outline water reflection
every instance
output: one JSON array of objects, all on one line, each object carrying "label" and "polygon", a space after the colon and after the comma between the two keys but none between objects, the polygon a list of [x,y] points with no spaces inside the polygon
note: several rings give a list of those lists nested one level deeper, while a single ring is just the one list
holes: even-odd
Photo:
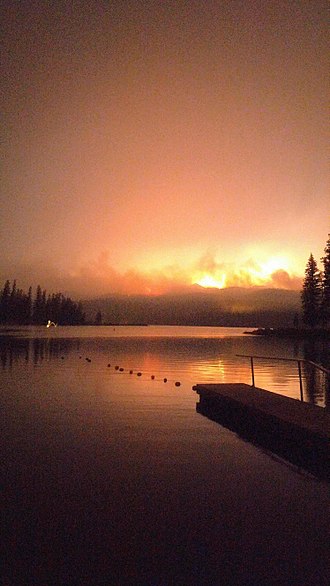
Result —
[{"label": "water reflection", "polygon": [[305,359],[315,362],[319,364],[328,369],[330,369],[330,340],[325,338],[320,339],[313,338],[305,339],[303,343],[303,347],[304,355]]},{"label": "water reflection", "polygon": [[[304,370],[306,401],[316,404],[322,404],[329,409],[330,405],[330,376],[313,365],[308,362],[304,364]],[[330,371],[330,342],[324,338],[320,339],[312,339],[304,340],[304,356],[305,360],[313,362],[322,366],[326,369]]]},{"label": "water reflection", "polygon": [[31,339],[16,338],[8,336],[2,336],[0,339],[0,358],[3,369],[10,369],[20,362],[31,362],[35,365],[45,360],[49,360],[60,357],[67,354],[74,349],[79,349],[79,341],[72,342],[72,340],[66,339],[41,339],[37,338]]},{"label": "water reflection", "polygon": [[303,364],[303,370],[305,383],[304,390],[304,400],[311,403],[329,408],[330,406],[330,377],[312,364],[307,362]]},{"label": "water reflection", "polygon": [[[300,393],[297,362],[277,362],[273,359],[278,356],[301,360],[311,360],[329,369],[330,353],[329,345],[325,341],[317,340],[297,341],[260,339],[252,336],[241,336],[222,338],[209,338],[152,337],[110,337],[80,338],[72,336],[72,332],[68,330],[68,337],[51,336],[26,338],[9,335],[0,337],[0,352],[2,368],[6,370],[22,363],[36,367],[44,362],[67,357],[72,353],[72,358],[93,355],[93,362],[104,360],[105,366],[109,362],[117,364],[127,370],[139,370],[151,376],[179,380],[188,386],[210,382],[240,382],[251,384],[251,370],[249,360],[238,358],[237,354],[273,356],[271,360],[257,361],[255,365],[255,383],[258,387],[299,399]],[[302,371],[304,400],[322,406],[330,407],[329,376],[307,363],[303,363]]]}]

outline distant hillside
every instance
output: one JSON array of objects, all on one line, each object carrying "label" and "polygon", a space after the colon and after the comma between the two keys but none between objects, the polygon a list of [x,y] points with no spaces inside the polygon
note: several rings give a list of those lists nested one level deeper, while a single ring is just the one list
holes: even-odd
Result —
[{"label": "distant hillside", "polygon": [[145,324],[235,326],[252,327],[277,327],[291,325],[295,314],[301,312],[300,291],[255,287],[247,288],[207,289],[194,285],[186,293],[169,294],[157,296],[140,296],[116,295],[83,301],[83,307],[88,321],[93,322],[97,311],[102,311],[103,322],[117,324]]}]

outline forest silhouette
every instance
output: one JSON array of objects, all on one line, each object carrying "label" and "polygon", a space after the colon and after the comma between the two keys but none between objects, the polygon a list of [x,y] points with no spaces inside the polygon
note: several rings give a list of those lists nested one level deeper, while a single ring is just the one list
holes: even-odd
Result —
[{"label": "forest silhouette", "polygon": [[37,286],[35,296],[32,293],[31,285],[27,293],[17,287],[15,279],[12,285],[8,279],[0,293],[0,323],[5,324],[9,324],[28,325],[32,324],[39,325],[46,325],[49,320],[57,325],[80,325],[85,323],[85,317],[81,302],[76,302],[59,292],[47,294],[47,290],[42,290],[40,285]]}]

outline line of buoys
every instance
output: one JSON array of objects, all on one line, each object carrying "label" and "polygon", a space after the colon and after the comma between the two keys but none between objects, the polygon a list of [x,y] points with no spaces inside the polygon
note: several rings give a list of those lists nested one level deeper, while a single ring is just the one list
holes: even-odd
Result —
[{"label": "line of buoys", "polygon": [[[114,367],[116,371],[124,372],[125,369],[117,365]],[[181,382],[179,381],[175,381],[175,386],[177,387],[181,386]],[[140,371],[136,373],[138,377],[141,377],[142,376],[142,372]],[[168,378],[164,377],[163,380],[164,384],[168,382]],[[133,374],[134,371],[131,369],[127,372],[129,372],[129,374]],[[155,380],[155,375],[151,375],[151,380]],[[111,365],[112,364],[108,363],[107,367],[110,367]],[[88,358],[85,359],[90,362],[92,361]]]},{"label": "line of buoys", "polygon": [[[117,365],[114,367],[116,371],[123,372],[125,371],[125,369]],[[174,383],[176,387],[180,387],[182,382],[178,381],[174,381],[176,382]],[[85,360],[90,363],[92,362],[91,358],[85,356]],[[143,372],[139,371],[136,373],[138,377],[142,377],[142,373]],[[153,374],[150,376],[151,380],[155,380],[156,376]],[[162,382],[167,383],[168,382],[168,378],[164,377]],[[128,371],[130,375],[132,375],[134,371],[131,369]],[[111,363],[108,363],[107,366],[109,368],[111,367]],[[64,360],[65,356],[61,356],[61,359]],[[83,356],[79,355],[79,359],[83,358],[81,357]]]},{"label": "line of buoys", "polygon": [[[114,367],[116,371],[124,372],[125,370],[123,367],[119,367],[119,365],[117,365]],[[92,362],[92,359],[88,357],[85,357],[85,360],[90,363]],[[142,372],[140,370],[138,373],[137,371],[137,376],[141,377],[142,376]],[[133,374],[134,371],[131,368],[129,371],[129,374]],[[165,377],[163,380],[164,384],[165,383],[169,380]],[[151,375],[151,380],[155,380],[155,375]],[[109,368],[111,367],[111,363],[107,363],[107,368]],[[65,357],[62,354],[61,358],[63,361]],[[178,386],[182,383],[177,383],[176,381],[176,386]],[[79,359],[82,359],[82,357],[83,356],[79,355]]]}]

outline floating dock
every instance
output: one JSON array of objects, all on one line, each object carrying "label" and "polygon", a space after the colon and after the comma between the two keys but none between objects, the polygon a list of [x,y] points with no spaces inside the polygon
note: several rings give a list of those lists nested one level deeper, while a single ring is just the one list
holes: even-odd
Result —
[{"label": "floating dock", "polygon": [[198,384],[193,387],[200,399],[196,406],[198,412],[234,431],[246,439],[271,451],[278,455],[324,479],[330,481],[330,411],[321,407],[306,403],[262,389],[239,383],[240,384]]}]

